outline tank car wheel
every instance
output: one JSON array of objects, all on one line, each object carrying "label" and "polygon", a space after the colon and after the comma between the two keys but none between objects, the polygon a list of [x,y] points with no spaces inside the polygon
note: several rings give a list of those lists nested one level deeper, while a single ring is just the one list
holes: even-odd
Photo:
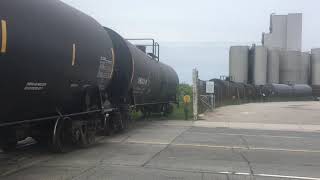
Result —
[{"label": "tank car wheel", "polygon": [[87,123],[86,125],[81,126],[80,134],[80,138],[78,144],[78,145],[83,148],[87,148],[88,147],[96,142],[95,137],[96,137],[96,133],[95,129],[90,129],[90,128]]},{"label": "tank car wheel", "polygon": [[149,119],[151,116],[151,112],[149,108],[145,107],[143,107],[141,111],[143,115],[143,119],[148,120],[149,120]]},{"label": "tank car wheel", "polygon": [[124,106],[120,108],[120,112],[122,125],[122,130],[126,130],[130,128],[132,123],[131,114],[131,110],[129,106],[130,105],[124,105]]},{"label": "tank car wheel", "polygon": [[108,136],[110,136],[114,134],[115,130],[114,124],[112,118],[112,116],[108,116],[104,115],[104,122],[103,135]]},{"label": "tank car wheel", "polygon": [[168,113],[167,115],[167,106],[168,105],[165,104],[161,105],[161,111],[160,109],[161,115],[161,116],[166,117],[167,117]]},{"label": "tank car wheel", "polygon": [[90,87],[89,87],[85,89],[84,92],[82,99],[83,108],[81,109],[84,111],[88,111],[95,110],[99,109],[99,100],[98,95],[99,93],[97,89]]},{"label": "tank car wheel", "polygon": [[166,114],[169,115],[173,113],[174,109],[173,105],[171,104],[167,104],[166,107]]},{"label": "tank car wheel", "polygon": [[125,130],[129,129],[130,125],[130,117],[128,113],[126,112],[122,112],[121,114],[122,126],[121,131],[125,131]]},{"label": "tank car wheel", "polygon": [[[93,114],[91,115],[85,116],[88,121],[83,123],[79,129],[78,127],[79,134],[79,138],[77,142],[77,143],[80,147],[85,148],[95,143],[95,138],[97,130],[98,125],[97,123],[99,118],[97,114]],[[99,105],[98,96],[99,94],[98,89],[92,87],[88,87],[84,90],[83,99],[83,108],[82,110],[86,112],[99,109]]]},{"label": "tank car wheel", "polygon": [[69,133],[72,131],[72,127],[71,120],[70,118],[60,118],[56,120],[54,127],[52,138],[50,144],[51,149],[53,152],[60,153],[64,153],[70,151],[71,149],[72,140],[70,138],[73,136]]},{"label": "tank car wheel", "polygon": [[115,132],[120,132],[124,130],[124,123],[123,121],[121,112],[114,112],[111,117],[112,117],[113,127]]}]

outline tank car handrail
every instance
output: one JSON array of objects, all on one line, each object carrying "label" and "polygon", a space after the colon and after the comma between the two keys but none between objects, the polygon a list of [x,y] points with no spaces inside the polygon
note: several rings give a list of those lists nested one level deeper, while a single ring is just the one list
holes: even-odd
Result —
[{"label": "tank car handrail", "polygon": [[155,40],[151,38],[130,38],[125,40],[132,41],[149,41],[147,40],[152,41],[153,51],[152,51],[154,55],[155,51]]},{"label": "tank car handrail", "polygon": [[169,101],[167,102],[159,102],[149,103],[139,104],[135,104],[135,106],[140,106],[149,105],[160,104],[173,103],[177,103],[173,101]]},{"label": "tank car handrail", "polygon": [[158,42],[156,42],[155,45],[155,47],[157,51],[157,56],[159,62],[160,60],[160,46]]},{"label": "tank car handrail", "polygon": [[142,45],[145,46],[149,47],[152,46],[152,53],[156,58],[159,62],[160,60],[160,47],[159,43],[154,40],[156,39],[150,38],[130,38],[125,40],[130,41],[152,41],[152,44],[150,45]]}]

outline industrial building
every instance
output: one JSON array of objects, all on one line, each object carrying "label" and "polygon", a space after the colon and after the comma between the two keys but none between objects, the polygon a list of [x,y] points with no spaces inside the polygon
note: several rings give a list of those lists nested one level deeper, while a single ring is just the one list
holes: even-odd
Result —
[{"label": "industrial building", "polygon": [[302,14],[300,13],[293,13],[295,14],[282,15],[278,15],[272,14],[270,17],[270,33],[266,34],[267,33],[263,33],[262,41],[262,45],[268,48],[277,48],[290,51],[301,51],[302,41]]},{"label": "industrial building", "polygon": [[270,14],[270,33],[263,33],[261,45],[252,45],[252,47],[244,46],[234,46],[230,48],[229,63],[229,77],[235,82],[252,84],[257,86],[269,84],[287,84],[291,85],[300,84],[312,85],[314,87],[318,86],[320,92],[320,49],[313,49],[309,52],[302,52],[302,14],[298,13],[293,14],[281,15]]}]

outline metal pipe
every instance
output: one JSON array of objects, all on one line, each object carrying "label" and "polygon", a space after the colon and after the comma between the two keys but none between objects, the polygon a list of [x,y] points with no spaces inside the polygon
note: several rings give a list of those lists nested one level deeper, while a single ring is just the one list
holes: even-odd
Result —
[{"label": "metal pipe", "polygon": [[[16,125],[20,124],[29,123],[44,121],[53,120],[58,118],[62,116],[60,115],[56,115],[58,116],[54,116],[42,118],[27,120],[12,122],[4,123],[0,124],[0,127]],[[70,117],[82,115],[94,113],[101,112],[103,111],[100,109],[98,110],[94,110],[85,112],[75,113],[71,114],[63,115],[63,117]]]}]

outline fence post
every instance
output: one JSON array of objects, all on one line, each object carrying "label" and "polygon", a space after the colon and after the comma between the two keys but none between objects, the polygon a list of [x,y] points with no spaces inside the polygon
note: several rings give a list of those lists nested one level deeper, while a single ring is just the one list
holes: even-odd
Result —
[{"label": "fence post", "polygon": [[215,106],[214,99],[214,94],[211,94],[211,110],[213,111],[215,107],[213,106]]},{"label": "fence post", "polygon": [[213,98],[213,109],[217,108],[216,107],[216,95],[214,93]]},{"label": "fence post", "polygon": [[197,69],[193,69],[193,112],[194,120],[198,120],[198,73]]}]

